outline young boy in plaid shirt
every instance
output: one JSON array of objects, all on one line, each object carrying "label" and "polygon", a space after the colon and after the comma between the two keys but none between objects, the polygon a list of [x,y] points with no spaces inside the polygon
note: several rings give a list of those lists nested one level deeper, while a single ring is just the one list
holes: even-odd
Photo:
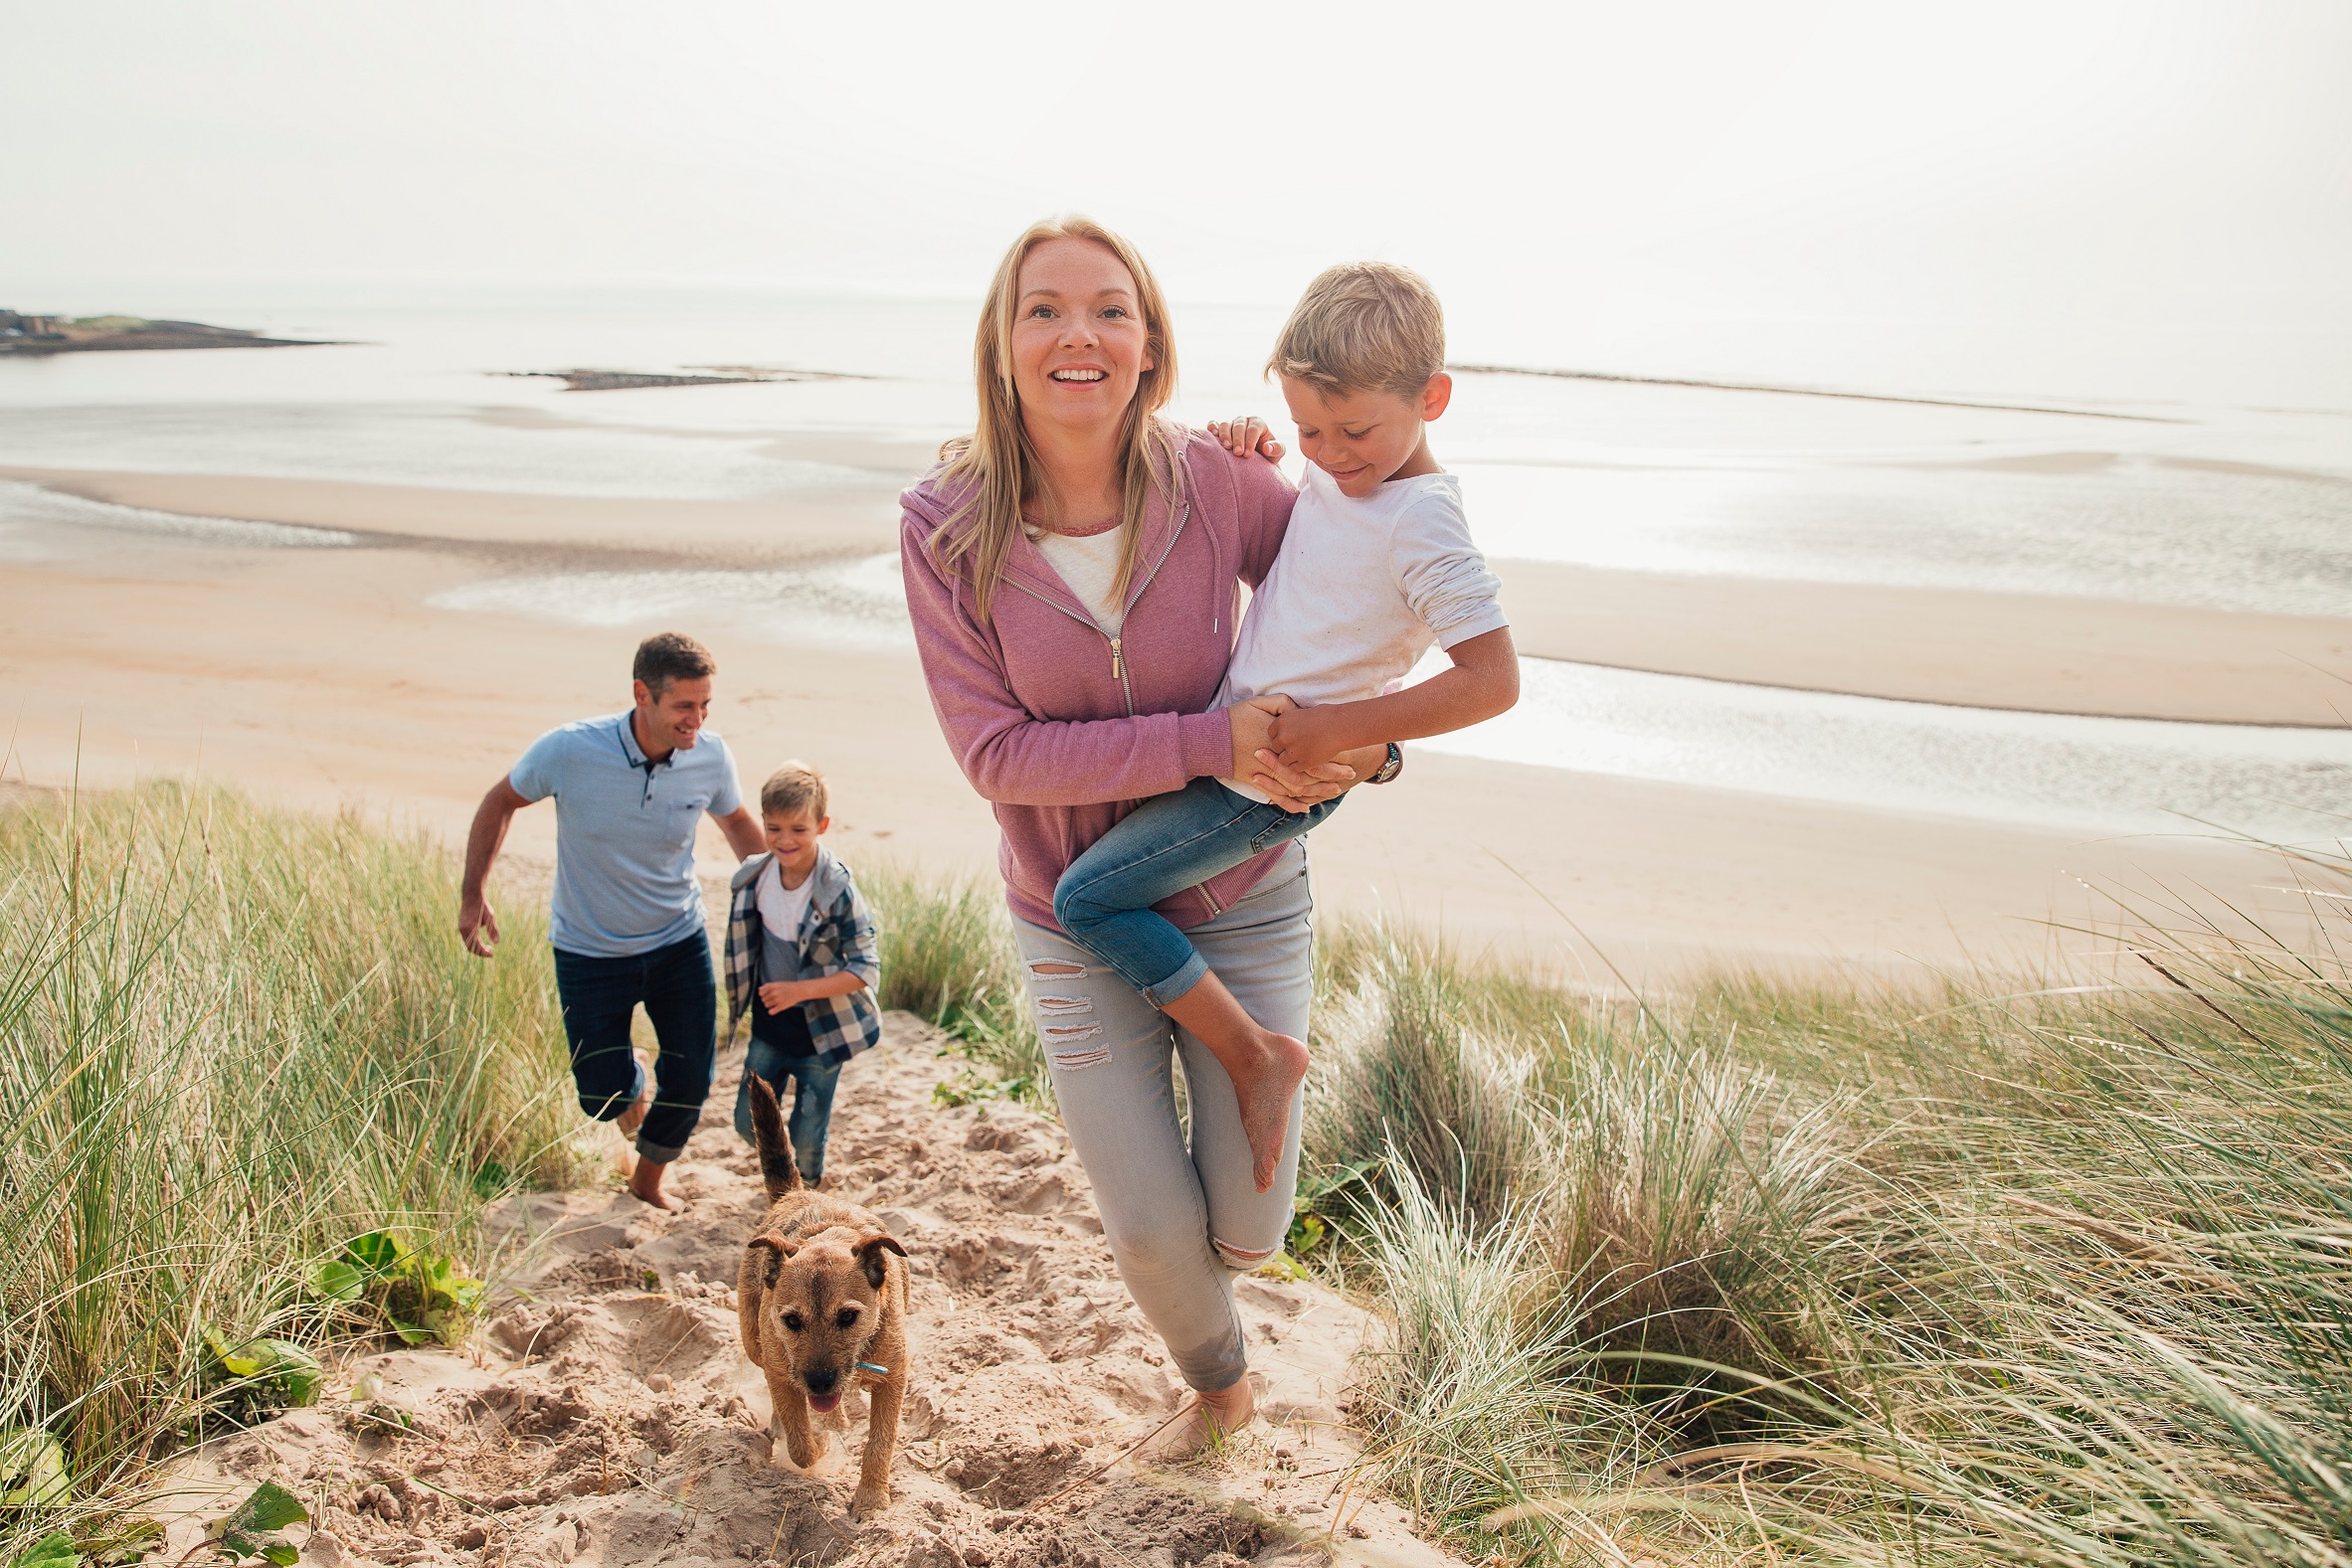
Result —
[{"label": "young boy in plaid shirt", "polygon": [[[789,762],[761,787],[760,809],[768,852],[746,860],[733,877],[724,966],[730,1005],[729,1033],[747,1010],[753,1019],[745,1071],[735,1106],[735,1129],[753,1142],[749,1085],[756,1072],[790,1108],[788,1129],[803,1182],[814,1188],[821,1176],[832,1102],[841,1064],[879,1039],[877,927],[848,870],[818,841],[829,826],[826,787],[821,776],[802,762]],[[797,1085],[786,1101],[787,1080]]]}]

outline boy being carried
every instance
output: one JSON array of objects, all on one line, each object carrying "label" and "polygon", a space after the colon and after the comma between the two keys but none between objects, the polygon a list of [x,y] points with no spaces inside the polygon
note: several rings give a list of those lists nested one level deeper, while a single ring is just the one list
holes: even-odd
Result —
[{"label": "boy being carried", "polygon": [[[1267,368],[1279,378],[1308,466],[1281,550],[1246,611],[1217,705],[1275,694],[1297,705],[1277,719],[1272,734],[1283,765],[1307,768],[1358,747],[1389,742],[1389,763],[1368,782],[1388,783],[1402,766],[1396,742],[1452,732],[1504,712],[1518,699],[1518,663],[1497,588],[1468,532],[1457,479],[1435,463],[1425,430],[1450,402],[1440,305],[1424,280],[1402,267],[1369,262],[1337,266],[1316,277],[1286,323]],[[1205,1044],[1233,1079],[1261,1192],[1271,1185],[1308,1061],[1305,1043],[1258,1026],[1179,931],[1150,906],[1313,827],[1338,807],[1338,798],[1291,814],[1246,783],[1204,778],[1142,804],[1070,865],[1056,886],[1055,918],[1065,933]],[[1453,667],[1409,688],[1403,678],[1433,644],[1445,648]]]},{"label": "boy being carried", "polygon": [[[729,1032],[748,1010],[753,1024],[733,1121],[740,1135],[754,1143],[750,1084],[756,1073],[791,1109],[787,1128],[803,1181],[814,1188],[821,1177],[831,1107],[842,1063],[879,1040],[880,1026],[873,988],[878,980],[878,929],[849,872],[818,840],[829,826],[826,784],[814,770],[798,761],[785,764],[762,786],[759,806],[768,852],[747,860],[733,876],[724,964],[730,1004]],[[792,1099],[784,1099],[788,1080],[796,1085]]]}]

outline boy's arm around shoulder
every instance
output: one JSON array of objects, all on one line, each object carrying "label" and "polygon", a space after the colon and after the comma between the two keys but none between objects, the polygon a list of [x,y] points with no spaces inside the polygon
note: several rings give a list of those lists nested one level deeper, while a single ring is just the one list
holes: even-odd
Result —
[{"label": "boy's arm around shoulder", "polygon": [[1235,482],[1241,505],[1241,527],[1243,543],[1242,578],[1253,590],[1262,585],[1282,546],[1297,497],[1297,491],[1273,461],[1259,455],[1232,458],[1236,465]]}]

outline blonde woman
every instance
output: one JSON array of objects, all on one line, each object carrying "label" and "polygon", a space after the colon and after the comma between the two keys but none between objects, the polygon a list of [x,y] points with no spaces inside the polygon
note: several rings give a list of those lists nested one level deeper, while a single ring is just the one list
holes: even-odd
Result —
[{"label": "blonde woman", "polygon": [[[1179,1451],[1248,1422],[1255,1404],[1230,1281],[1278,1249],[1290,1218],[1299,1158],[1296,1088],[1288,1088],[1288,1135],[1270,1189],[1258,1191],[1234,1081],[1205,1047],[1112,971],[1095,965],[1053,923],[1053,889],[1064,868],[1141,799],[1207,778],[1245,778],[1293,810],[1333,797],[1387,760],[1371,747],[1305,774],[1276,766],[1268,732],[1285,698],[1211,710],[1232,644],[1241,585],[1261,582],[1283,540],[1295,494],[1273,464],[1164,420],[1176,366],[1165,298],[1140,255],[1101,225],[1075,218],[1034,225],[1005,255],[984,304],[977,345],[979,429],[903,499],[902,561],[921,659],[942,729],[969,781],[995,807],[1008,902],[1062,1119],[1085,1165],[1120,1273],[1198,1398],[1162,1446]],[[1293,1042],[1305,1039],[1311,986],[1311,907],[1303,845],[1283,844],[1162,905],[1249,1015]],[[1190,1142],[1176,1114],[1172,1062],[1180,1052],[1190,1093]]]}]

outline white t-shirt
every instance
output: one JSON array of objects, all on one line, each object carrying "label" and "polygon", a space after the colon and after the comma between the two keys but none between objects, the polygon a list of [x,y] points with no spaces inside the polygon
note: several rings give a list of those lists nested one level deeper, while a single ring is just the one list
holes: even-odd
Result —
[{"label": "white t-shirt", "polygon": [[1088,613],[1107,636],[1119,637],[1124,622],[1124,608],[1112,595],[1129,526],[1124,523],[1099,533],[1080,537],[1031,529],[1030,536],[1051,567],[1087,610]]},{"label": "white t-shirt", "polygon": [[[1456,475],[1440,473],[1387,482],[1362,499],[1348,498],[1324,470],[1309,463],[1278,557],[1248,607],[1216,705],[1222,707],[1253,696],[1282,693],[1307,706],[1367,699],[1394,690],[1432,645],[1447,647],[1507,626],[1496,580],[1470,537]],[[1247,784],[1224,781],[1235,791],[1262,801],[1266,795]]]},{"label": "white t-shirt", "polygon": [[796,889],[784,887],[778,862],[772,858],[759,877],[756,892],[756,903],[765,931],[788,944],[798,943],[803,919],[811,901],[815,880],[814,868]]}]

